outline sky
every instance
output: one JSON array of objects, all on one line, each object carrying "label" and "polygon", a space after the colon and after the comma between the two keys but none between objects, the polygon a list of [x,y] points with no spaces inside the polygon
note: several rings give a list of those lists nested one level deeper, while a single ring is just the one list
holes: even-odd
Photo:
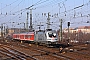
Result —
[{"label": "sky", "polygon": [[[33,26],[34,29],[38,29],[38,26],[36,25],[45,25],[40,27],[42,28],[40,29],[46,29],[47,27],[46,22],[47,24],[47,20],[48,16],[47,18],[48,13],[50,13],[50,19],[51,25],[49,26],[53,29],[59,29],[60,27],[59,28],[60,24],[60,19],[64,20],[63,21],[62,26],[64,27],[62,28],[67,28],[68,26],[67,27],[67,22],[70,22],[71,23],[70,26],[71,27],[73,28],[81,26],[90,26],[90,23],[87,23],[87,21],[90,21],[90,0],[0,0],[0,24],[3,24],[4,22],[4,25],[9,27],[10,28],[23,28],[24,26],[23,22],[24,23],[26,23],[27,16],[27,12],[29,12],[30,15],[30,10],[31,8],[32,10],[32,14]],[[30,24],[30,17],[27,19],[29,19],[28,22],[28,27]],[[26,8],[29,8],[30,6],[30,9],[29,9]]]}]

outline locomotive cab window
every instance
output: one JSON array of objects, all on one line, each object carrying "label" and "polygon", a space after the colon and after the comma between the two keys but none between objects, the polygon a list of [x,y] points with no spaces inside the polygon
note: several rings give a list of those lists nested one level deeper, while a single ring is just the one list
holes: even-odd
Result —
[{"label": "locomotive cab window", "polygon": [[54,33],[48,33],[49,37],[56,37],[56,34]]},{"label": "locomotive cab window", "polygon": [[56,33],[53,33],[53,37],[56,37]]}]

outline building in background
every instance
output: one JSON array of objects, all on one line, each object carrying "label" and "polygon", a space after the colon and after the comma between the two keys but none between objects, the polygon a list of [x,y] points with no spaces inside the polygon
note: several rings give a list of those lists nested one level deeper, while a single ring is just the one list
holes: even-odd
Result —
[{"label": "building in background", "polygon": [[[78,32],[86,33],[90,33],[90,26],[82,26],[75,28],[71,28],[69,29],[69,33],[80,33]],[[66,28],[62,31],[64,31],[64,33],[68,33],[68,29]]]}]

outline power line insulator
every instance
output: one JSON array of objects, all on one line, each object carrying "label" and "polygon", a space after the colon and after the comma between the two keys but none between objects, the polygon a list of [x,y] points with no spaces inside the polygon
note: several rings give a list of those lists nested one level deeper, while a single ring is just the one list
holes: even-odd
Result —
[{"label": "power line insulator", "polygon": [[7,16],[7,11],[6,14]]}]

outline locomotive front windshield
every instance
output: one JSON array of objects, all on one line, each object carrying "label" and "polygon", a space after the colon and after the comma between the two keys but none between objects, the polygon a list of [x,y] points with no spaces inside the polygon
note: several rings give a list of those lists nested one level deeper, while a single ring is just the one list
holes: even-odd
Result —
[{"label": "locomotive front windshield", "polygon": [[56,33],[51,33],[53,32],[49,33],[48,32],[49,37],[56,37]]}]

